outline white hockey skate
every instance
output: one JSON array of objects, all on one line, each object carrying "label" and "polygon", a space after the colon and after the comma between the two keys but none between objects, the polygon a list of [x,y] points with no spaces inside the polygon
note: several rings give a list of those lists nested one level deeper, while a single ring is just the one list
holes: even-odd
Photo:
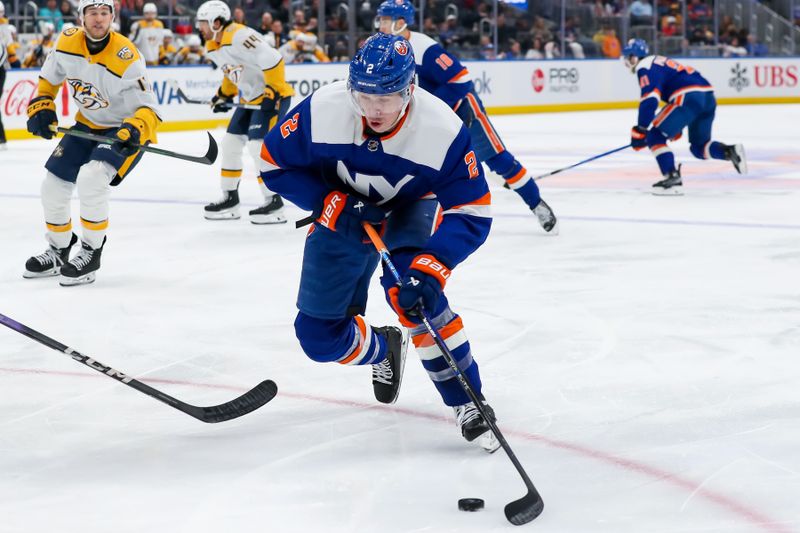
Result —
[{"label": "white hockey skate", "polygon": [[737,144],[735,145],[727,145],[725,148],[725,156],[733,165],[736,170],[739,174],[747,174],[748,170],[746,155],[742,144]]},{"label": "white hockey skate", "polygon": [[230,191],[223,191],[223,196],[221,200],[209,204],[204,207],[204,217],[208,220],[219,220],[240,219],[239,206],[239,198],[237,189]]},{"label": "white hockey skate", "polygon": [[95,282],[96,276],[96,272],[100,267],[103,248],[106,242],[105,236],[101,247],[95,249],[85,242],[81,242],[81,248],[78,254],[72,259],[61,267],[61,278],[59,284],[62,286],[74,286],[87,284]]},{"label": "white hockey skate", "polygon": [[282,198],[277,194],[270,197],[264,204],[257,208],[249,211],[249,214],[251,223],[259,225],[276,224],[282,224],[287,222],[283,208],[284,204]]},{"label": "white hockey skate", "polygon": [[547,234],[554,236],[559,234],[559,227],[558,220],[551,208],[544,200],[540,200],[540,202],[531,210],[536,216],[540,224]]},{"label": "white hockey skate", "polygon": [[659,181],[652,185],[652,194],[659,196],[678,196],[683,194],[682,187],[682,180],[680,172],[680,166],[676,169],[665,176],[663,180]]},{"label": "white hockey skate", "polygon": [[[453,407],[457,425],[460,429],[464,438],[469,442],[476,442],[486,453],[493,453],[500,447],[500,443],[476,406],[472,402],[462,405]],[[495,416],[491,407],[484,402],[483,405],[488,414],[494,422]]]}]

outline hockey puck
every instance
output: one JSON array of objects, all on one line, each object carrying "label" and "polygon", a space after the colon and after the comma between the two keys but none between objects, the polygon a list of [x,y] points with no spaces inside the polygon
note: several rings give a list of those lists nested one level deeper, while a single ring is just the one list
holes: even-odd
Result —
[{"label": "hockey puck", "polygon": [[477,498],[464,498],[458,500],[458,506],[459,510],[463,511],[472,512],[478,511],[484,508],[484,500]]}]

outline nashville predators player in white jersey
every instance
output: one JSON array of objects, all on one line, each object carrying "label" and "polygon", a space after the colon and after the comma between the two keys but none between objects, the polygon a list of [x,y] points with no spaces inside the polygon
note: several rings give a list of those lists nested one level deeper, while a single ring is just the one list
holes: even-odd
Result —
[{"label": "nashville predators player in white jersey", "polygon": [[[254,161],[257,173],[260,162],[260,148],[265,135],[289,109],[293,88],[286,82],[284,63],[279,53],[267,44],[263,36],[252,29],[232,21],[228,4],[218,0],[212,0],[201,4],[196,17],[198,29],[206,40],[207,56],[223,73],[222,83],[211,103],[215,113],[230,111],[233,98],[239,93],[240,103],[261,106],[256,110],[236,107],[221,145],[222,158],[221,183],[223,199],[205,206],[205,218],[211,220],[240,219],[238,188],[243,168],[242,156],[245,144]],[[282,198],[268,190],[259,176],[258,181],[265,200],[264,204],[248,213],[253,224],[277,224],[286,222]]]},{"label": "nashville predators player in white jersey", "polygon": [[[145,63],[134,45],[124,36],[111,30],[114,13],[114,0],[80,0],[78,10],[82,25],[64,30],[59,37],[55,50],[49,54],[41,70],[37,95],[29,103],[27,128],[32,134],[50,139],[54,136],[53,127],[58,124],[54,100],[63,83],[79,109],[73,129],[114,137],[118,141],[110,146],[72,136],[63,137],[45,164],[46,174],[41,190],[49,247],[44,253],[31,257],[27,262],[24,277],[31,278],[61,275],[61,286],[77,285],[94,281],[105,242],[108,224],[110,187],[128,175],[142,155],[134,145],[156,142],[156,130],[160,121],[155,109],[157,102],[145,74]],[[76,186],[80,203],[82,241],[79,252],[70,260],[70,250],[79,240],[72,230],[70,199]]]},{"label": "nashville predators player in white jersey", "polygon": [[157,8],[155,3],[150,2],[143,5],[143,14],[144,18],[132,24],[131,28],[130,39],[134,43],[141,53],[145,60],[147,65],[153,66],[159,64],[159,51],[163,41],[164,31],[164,24],[159,20],[157,20]]}]

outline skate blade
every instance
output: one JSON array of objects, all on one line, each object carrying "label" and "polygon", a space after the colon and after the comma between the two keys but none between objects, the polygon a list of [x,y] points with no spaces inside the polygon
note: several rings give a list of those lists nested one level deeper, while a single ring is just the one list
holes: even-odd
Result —
[{"label": "skate blade", "polygon": [[652,189],[652,194],[658,196],[679,196],[683,195],[682,186],[674,186],[667,189],[664,189],[659,187]]},{"label": "skate blade", "polygon": [[282,224],[287,222],[287,218],[282,214],[268,214],[266,215],[250,215],[250,220],[252,224],[261,225]]},{"label": "skate blade", "polygon": [[553,227],[549,231],[545,230],[546,234],[546,235],[555,236],[559,235],[560,231],[560,224],[559,220],[556,220],[556,222]]},{"label": "skate blade", "polygon": [[736,169],[739,174],[743,175],[748,173],[748,169],[746,156],[743,145],[736,145],[736,152],[740,159],[739,165]]},{"label": "skate blade", "polygon": [[204,218],[208,220],[237,220],[241,218],[237,209],[233,211],[212,212],[204,211]]},{"label": "skate blade", "polygon": [[82,276],[75,278],[66,277],[62,275],[59,284],[64,287],[81,285],[93,283],[96,278],[96,272],[92,272]]},{"label": "skate blade", "polygon": [[490,454],[494,453],[499,449],[501,445],[499,441],[491,430],[485,433],[479,437],[476,441],[480,448],[486,452]]},{"label": "skate blade", "polygon": [[42,272],[33,272],[26,270],[23,274],[23,278],[30,279],[60,276],[60,268],[55,268],[50,270]]}]

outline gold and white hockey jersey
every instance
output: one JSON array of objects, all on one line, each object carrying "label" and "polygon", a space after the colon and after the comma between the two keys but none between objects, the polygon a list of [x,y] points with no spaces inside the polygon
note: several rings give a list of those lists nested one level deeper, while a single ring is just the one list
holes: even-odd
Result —
[{"label": "gold and white hockey jersey", "polygon": [[159,20],[148,21],[143,19],[134,23],[131,27],[130,39],[140,51],[145,60],[148,65],[157,65],[159,61],[159,51],[164,39],[164,24]]},{"label": "gold and white hockey jersey", "polygon": [[242,102],[246,103],[259,104],[266,93],[271,92],[282,97],[291,97],[295,92],[285,79],[285,66],[280,54],[268,45],[262,35],[250,28],[237,23],[231,23],[224,28],[220,44],[212,40],[206,41],[207,57],[223,72],[222,92],[228,96],[235,96],[238,90]]},{"label": "gold and white hockey jersey", "polygon": [[157,101],[145,73],[145,63],[134,45],[125,36],[112,31],[108,43],[103,50],[92,56],[87,49],[84,29],[73,27],[63,31],[59,37],[55,49],[46,59],[40,73],[38,94],[55,97],[63,82],[66,81],[66,89],[78,107],[77,121],[95,129],[119,127],[125,119],[136,117],[144,123],[141,141],[156,142],[155,131],[160,119],[155,110]]}]

